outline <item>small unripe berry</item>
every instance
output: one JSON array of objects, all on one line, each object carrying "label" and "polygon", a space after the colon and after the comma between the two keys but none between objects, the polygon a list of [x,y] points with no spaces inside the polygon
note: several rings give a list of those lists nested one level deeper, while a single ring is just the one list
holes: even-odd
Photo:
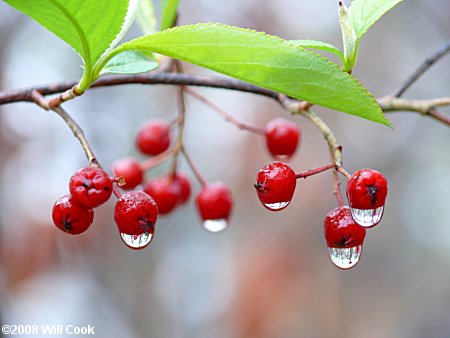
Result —
[{"label": "small unripe berry", "polygon": [[130,191],[121,196],[117,201],[114,212],[114,218],[120,232],[124,234],[137,236],[146,233],[154,234],[156,222],[158,217],[158,209],[154,200],[147,194],[141,191]]},{"label": "small unripe berry", "polygon": [[71,195],[67,195],[62,197],[56,201],[53,207],[52,214],[52,218],[55,225],[61,230],[65,232],[73,235],[82,233],[87,230],[92,223],[94,217],[94,213],[92,209],[87,209],[76,203],[73,199]]},{"label": "small unripe berry", "polygon": [[258,197],[263,205],[268,209],[274,211],[279,211],[287,207],[293,196],[296,185],[296,177],[295,173],[287,164],[277,161],[268,164],[260,169],[256,179],[256,183],[254,184]]},{"label": "small unripe berry", "polygon": [[144,175],[139,163],[136,159],[132,158],[123,158],[119,159],[113,163],[113,172],[116,177],[123,177],[126,184],[121,186],[122,189],[129,190],[133,189],[137,186],[142,183],[143,177]]},{"label": "small unripe berry", "polygon": [[290,158],[295,152],[301,139],[301,134],[297,124],[291,121],[281,118],[276,118],[268,123],[265,129],[265,134],[266,144],[269,151],[274,157],[279,158],[281,157]]},{"label": "small unripe berry", "polygon": [[158,210],[161,215],[170,213],[176,206],[179,200],[180,190],[179,186],[175,184],[173,178],[170,176],[164,176],[147,181],[144,185],[143,189],[145,193],[152,197],[158,206]]},{"label": "small unripe berry", "polygon": [[138,131],[136,137],[136,147],[143,153],[149,155],[157,155],[163,152],[169,148],[170,144],[170,126],[167,122],[163,120],[154,119],[146,122]]},{"label": "small unripe berry", "polygon": [[75,202],[89,209],[94,208],[106,202],[110,197],[112,193],[112,180],[103,169],[96,167],[87,167],[79,170],[74,174],[72,176],[69,183],[69,190]]}]

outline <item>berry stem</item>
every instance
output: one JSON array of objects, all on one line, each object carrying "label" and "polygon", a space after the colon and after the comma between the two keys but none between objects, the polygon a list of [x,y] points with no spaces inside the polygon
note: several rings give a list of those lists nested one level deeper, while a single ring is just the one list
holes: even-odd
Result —
[{"label": "berry stem", "polygon": [[[176,88],[177,92],[178,119],[177,117],[178,127],[177,136],[175,148],[173,155],[173,159],[171,169],[171,173],[172,177],[175,177],[177,169],[178,164],[178,160],[179,154],[182,148],[185,122],[185,118],[186,108],[184,92],[184,86],[180,86]],[[174,64],[177,73],[182,73],[183,71],[181,63],[175,59]]]},{"label": "berry stem", "polygon": [[343,175],[348,179],[352,178],[351,177],[351,175],[341,166],[336,166],[336,170]]},{"label": "berry stem", "polygon": [[196,178],[199,182],[201,186],[201,187],[205,187],[207,184],[206,180],[205,180],[196,166],[190,157],[187,153],[184,147],[182,147],[181,150],[182,153],[195,176]]},{"label": "berry stem", "polygon": [[153,157],[141,163],[140,164],[141,170],[145,172],[157,166],[167,160],[175,153],[176,149],[177,148],[173,147],[156,156]]},{"label": "berry stem", "polygon": [[31,94],[32,100],[41,107],[47,110],[51,110],[58,114],[64,121],[71,130],[73,134],[79,141],[85,153],[89,163],[89,166],[94,167],[100,167],[100,166],[92,150],[88,141],[85,136],[83,131],[81,128],[71,116],[71,115],[60,106],[52,106],[50,101],[45,99],[38,91],[34,90]]},{"label": "berry stem", "polygon": [[339,207],[343,207],[343,201],[342,199],[340,187],[341,183],[339,179],[338,171],[334,169],[333,174],[333,193],[335,194],[338,204]]},{"label": "berry stem", "polygon": [[309,170],[299,173],[295,174],[297,179],[302,178],[306,179],[308,177],[325,171],[334,168],[336,168],[336,164],[335,163],[331,163],[329,164],[324,166]]},{"label": "berry stem", "polygon": [[114,195],[119,199],[121,196],[121,194],[117,187],[113,185],[113,189],[112,187]]},{"label": "berry stem", "polygon": [[224,117],[226,121],[231,123],[241,130],[246,130],[258,134],[265,135],[265,130],[259,127],[246,124],[241,122],[234,117],[219,106],[196,91],[188,87],[183,87],[184,91],[191,95],[191,96],[195,98],[217,112]]}]

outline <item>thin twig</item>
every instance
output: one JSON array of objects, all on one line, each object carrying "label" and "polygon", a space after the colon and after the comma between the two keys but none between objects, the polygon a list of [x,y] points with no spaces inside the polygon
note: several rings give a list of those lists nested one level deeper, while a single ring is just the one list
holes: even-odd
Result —
[{"label": "thin twig", "polygon": [[190,157],[187,153],[184,147],[182,147],[182,153],[195,176],[198,181],[202,187],[205,187],[207,184],[206,180],[205,180],[196,166]]},{"label": "thin twig", "polygon": [[444,113],[436,111],[436,107],[450,106],[450,97],[437,98],[433,99],[423,100],[409,100],[400,98],[390,97],[383,97],[377,100],[381,108],[385,113],[402,111],[409,112],[417,112],[425,116],[428,116],[450,127],[450,116],[444,114]]},{"label": "thin twig", "polygon": [[198,100],[211,108],[217,112],[224,117],[226,121],[231,123],[241,130],[246,130],[255,133],[264,135],[265,133],[264,129],[259,127],[249,125],[241,122],[234,117],[219,106],[196,91],[188,87],[184,87],[184,91],[186,92]]},{"label": "thin twig", "polygon": [[60,116],[71,130],[73,134],[79,141],[85,153],[88,160],[90,166],[99,167],[99,164],[94,154],[88,141],[85,136],[83,131],[81,128],[71,116],[71,115],[60,106],[55,107],[51,107],[48,101],[37,91],[33,91],[31,94],[31,97],[37,104],[45,109],[54,111],[56,113]]},{"label": "thin twig", "polygon": [[424,61],[406,80],[395,93],[393,96],[399,97],[421,76],[435,63],[446,54],[450,51],[450,40],[448,40],[437,50]]},{"label": "thin twig", "polygon": [[[233,78],[203,76],[183,73],[161,72],[125,75],[116,75],[104,76],[94,82],[91,88],[96,88],[130,84],[137,84],[152,85],[156,84],[165,85],[185,85],[206,87],[227,89],[257,94],[273,98],[276,98],[278,94],[276,92],[255,86]],[[67,82],[39,85],[26,88],[4,91],[0,92],[0,104],[4,104],[16,102],[29,102],[33,101],[31,97],[32,90],[36,90],[44,96],[60,93],[70,89],[78,83],[78,81],[70,81]]]},{"label": "thin twig", "polygon": [[[262,88],[237,80],[229,78],[209,77],[190,74],[183,74],[163,72],[126,75],[105,76],[93,83],[92,88],[96,88],[128,84],[141,84],[152,85],[156,84],[167,85],[201,86],[206,87],[233,90],[265,96],[276,100],[280,102],[280,97],[287,97],[273,91]],[[31,97],[34,90],[44,96],[63,92],[71,88],[78,83],[75,81],[60,83],[41,85],[20,89],[4,91],[0,92],[0,105],[16,102],[31,102],[36,101]],[[426,100],[408,100],[396,99],[392,97],[390,102],[386,101],[387,97],[378,98],[382,110],[386,112],[403,111],[411,111],[426,114],[428,113],[417,110],[418,105],[432,108],[437,104],[444,106],[450,106],[450,97]],[[289,99],[290,104],[296,106],[297,111],[308,110],[310,103],[293,99]],[[446,119],[441,119],[439,114],[435,119],[446,124]]]}]

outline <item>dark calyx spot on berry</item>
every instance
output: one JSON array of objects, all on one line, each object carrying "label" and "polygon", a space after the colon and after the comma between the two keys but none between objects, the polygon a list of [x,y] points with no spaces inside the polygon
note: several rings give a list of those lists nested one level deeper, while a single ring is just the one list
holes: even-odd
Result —
[{"label": "dark calyx spot on berry", "polygon": [[142,229],[146,235],[150,233],[151,234],[155,233],[154,232],[154,223],[150,221],[145,219],[146,218],[139,218],[139,222]]},{"label": "dark calyx spot on berry", "polygon": [[90,187],[90,183],[88,179],[87,178],[83,178],[83,186],[87,189],[91,188]]},{"label": "dark calyx spot on berry", "polygon": [[109,191],[109,188],[108,187],[104,187],[103,190],[108,191]]},{"label": "dark calyx spot on berry", "polygon": [[72,227],[71,222],[69,219],[69,215],[67,215],[63,221],[63,227],[65,231],[70,232],[72,231]]},{"label": "dark calyx spot on berry", "polygon": [[367,186],[367,190],[370,197],[371,203],[373,205],[375,205],[377,201],[377,192],[378,190],[375,185],[369,185],[371,186]]},{"label": "dark calyx spot on berry", "polygon": [[338,247],[344,247],[349,246],[354,243],[353,235],[351,235],[347,237],[343,235],[341,235],[341,240],[334,243]]},{"label": "dark calyx spot on berry", "polygon": [[255,189],[262,195],[264,195],[267,191],[267,189],[265,187],[265,183],[261,183],[257,182],[254,185]]}]

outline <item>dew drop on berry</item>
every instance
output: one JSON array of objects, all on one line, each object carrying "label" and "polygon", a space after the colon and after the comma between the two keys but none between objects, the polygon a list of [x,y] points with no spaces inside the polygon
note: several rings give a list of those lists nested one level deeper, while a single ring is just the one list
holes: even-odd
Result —
[{"label": "dew drop on berry", "polygon": [[203,226],[207,231],[215,233],[220,232],[226,229],[228,225],[228,224],[227,220],[223,219],[215,219],[211,220],[206,220],[203,222]]},{"label": "dew drop on berry", "polygon": [[124,243],[130,248],[135,250],[139,250],[144,248],[149,245],[153,238],[153,234],[148,232],[147,232],[140,235],[131,235],[123,233],[120,233],[121,238]]},{"label": "dew drop on berry", "polygon": [[270,209],[271,210],[275,210],[275,211],[283,209],[289,205],[290,201],[285,201],[287,202],[282,202],[270,203],[264,204],[266,208]]},{"label": "dew drop on berry", "polygon": [[352,216],[355,222],[364,227],[371,227],[377,225],[380,221],[382,217],[384,209],[384,205],[380,207],[375,209],[362,209],[350,208]]},{"label": "dew drop on berry", "polygon": [[358,263],[362,250],[362,245],[352,247],[348,248],[342,248],[330,247],[328,248],[330,257],[333,264],[339,268],[344,269],[350,269]]}]

